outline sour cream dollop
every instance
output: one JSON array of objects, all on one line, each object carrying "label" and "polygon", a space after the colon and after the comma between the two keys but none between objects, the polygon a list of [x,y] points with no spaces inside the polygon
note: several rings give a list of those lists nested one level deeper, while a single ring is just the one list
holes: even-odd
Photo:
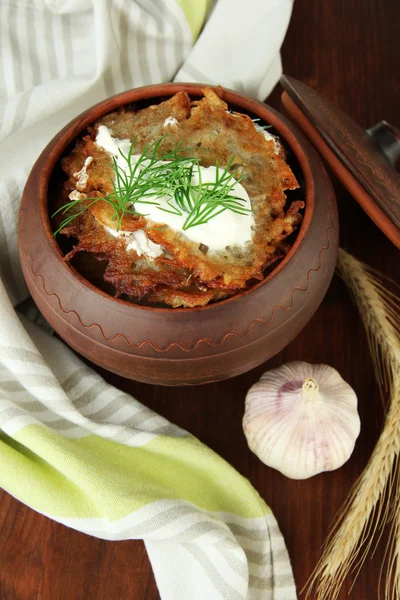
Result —
[{"label": "sour cream dollop", "polygon": [[[147,201],[156,201],[160,206],[136,202],[135,206],[137,211],[144,215],[149,222],[167,225],[172,229],[184,235],[194,242],[208,246],[209,251],[219,251],[224,249],[228,246],[243,246],[252,239],[252,228],[254,224],[254,218],[252,212],[240,214],[227,210],[212,218],[206,223],[182,230],[188,214],[178,215],[163,211],[162,208],[169,210],[168,202],[171,197],[154,195],[146,198]],[[129,168],[127,162],[121,154],[127,156],[132,142],[126,139],[120,139],[112,137],[112,131],[105,126],[100,125],[96,139],[96,144],[101,147],[116,159],[118,166],[127,172]],[[251,210],[251,203],[245,188],[237,181],[230,194],[243,199],[243,207]],[[207,168],[200,167],[201,182],[216,182],[217,167],[211,166]],[[199,173],[194,171],[192,182],[194,186],[199,183]],[[137,161],[140,155],[131,155],[132,164]]]},{"label": "sour cream dollop", "polygon": [[126,251],[133,250],[140,256],[144,255],[150,258],[155,258],[163,254],[163,250],[161,246],[148,239],[143,230],[138,230],[134,232],[118,231],[107,226],[103,226],[108,233],[117,238],[123,238],[126,242]]},{"label": "sour cream dollop", "polygon": [[164,128],[170,126],[175,126],[178,124],[178,120],[175,118],[171,116],[170,116],[166,118],[163,124],[163,126]]},{"label": "sour cream dollop", "polygon": [[267,141],[273,141],[274,145],[274,150],[275,154],[281,154],[282,148],[282,146],[277,137],[271,134],[263,127],[257,123],[253,121],[254,127],[258,133],[262,133]]},{"label": "sour cream dollop", "polygon": [[86,188],[87,183],[88,179],[87,167],[93,162],[93,158],[94,157],[91,156],[87,157],[82,168],[78,171],[73,174],[76,179],[77,179],[76,186],[76,190],[81,191],[85,190]]}]

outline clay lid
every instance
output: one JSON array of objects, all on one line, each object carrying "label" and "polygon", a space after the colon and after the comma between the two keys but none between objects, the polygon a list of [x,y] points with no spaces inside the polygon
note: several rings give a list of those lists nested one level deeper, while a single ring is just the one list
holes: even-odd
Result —
[{"label": "clay lid", "polygon": [[400,249],[400,177],[395,169],[396,163],[400,157],[400,131],[384,121],[368,130],[364,130],[345,114],[311,88],[295,79],[284,75],[280,81],[285,90],[282,96],[282,102],[289,115],[303,130],[341,181],[372,219],[395,245]]}]

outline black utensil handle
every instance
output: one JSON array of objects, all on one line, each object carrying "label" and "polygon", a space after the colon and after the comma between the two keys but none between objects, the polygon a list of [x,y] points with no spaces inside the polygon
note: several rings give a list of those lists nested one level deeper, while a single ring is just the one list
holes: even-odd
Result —
[{"label": "black utensil handle", "polygon": [[400,159],[400,130],[384,120],[377,123],[377,124],[366,130],[367,133],[382,152],[394,168],[399,167]]}]

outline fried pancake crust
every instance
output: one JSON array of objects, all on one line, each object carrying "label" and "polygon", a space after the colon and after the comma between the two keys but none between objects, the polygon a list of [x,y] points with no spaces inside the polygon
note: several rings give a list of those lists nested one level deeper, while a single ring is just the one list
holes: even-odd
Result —
[{"label": "fried pancake crust", "polygon": [[[148,222],[144,216],[126,215],[122,221],[121,230],[131,232],[143,229],[148,239],[162,247],[165,254],[154,259],[138,256],[134,250],[127,251],[124,240],[109,235],[102,225],[116,229],[113,207],[101,200],[87,207],[86,211],[60,232],[79,240],[64,260],[69,260],[78,252],[84,251],[94,253],[98,259],[107,261],[104,279],[114,285],[117,296],[124,295],[134,298],[148,297],[149,302],[161,302],[173,307],[182,306],[189,307],[200,306],[233,294],[247,287],[250,281],[261,280],[266,267],[284,256],[284,241],[302,221],[298,211],[305,205],[300,201],[294,202],[285,213],[285,190],[298,188],[298,184],[289,166],[274,151],[274,143],[255,130],[252,120],[248,115],[228,112],[228,106],[218,95],[218,90],[206,88],[202,99],[192,102],[185,92],[180,92],[165,102],[135,112],[128,108],[106,115],[90,128],[89,134],[78,141],[70,154],[62,160],[62,167],[68,177],[65,188],[67,194],[76,189],[78,173],[88,157],[94,158],[87,168],[88,179],[83,193],[89,197],[103,197],[112,191],[113,168],[110,155],[95,143],[98,127],[105,124],[116,138],[135,140],[135,153],[140,153],[146,145],[164,137],[159,150],[161,154],[181,144],[183,156],[198,157],[203,167],[219,164],[223,168],[235,156],[231,171],[242,178],[241,183],[250,197],[255,222],[252,240],[243,247],[228,247],[222,251],[211,251],[161,223]],[[176,118],[177,125],[163,127],[166,117]]]}]

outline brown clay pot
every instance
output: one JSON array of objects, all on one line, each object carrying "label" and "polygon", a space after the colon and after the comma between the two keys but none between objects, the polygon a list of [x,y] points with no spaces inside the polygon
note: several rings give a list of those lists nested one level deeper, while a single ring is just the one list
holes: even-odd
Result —
[{"label": "brown clay pot", "polygon": [[170,385],[200,384],[225,379],[247,371],[270,358],[287,345],[307,323],[324,297],[334,272],[338,246],[338,225],[336,204],[333,189],[319,158],[310,144],[294,125],[279,113],[265,105],[228,90],[223,91],[224,101],[242,112],[248,112],[271,124],[293,152],[300,166],[305,183],[306,205],[304,219],[296,240],[289,253],[274,271],[254,287],[234,297],[203,308],[179,309],[139,306],[114,298],[90,284],[69,264],[63,261],[63,253],[53,238],[48,209],[48,196],[50,177],[61,156],[74,139],[90,124],[116,108],[134,102],[154,103],[183,89],[193,98],[202,96],[200,84],[165,84],[132,90],[106,100],[84,112],[65,127],[47,146],[32,169],[23,194],[19,216],[19,248],[21,262],[27,285],[39,309],[58,334],[75,350],[98,365],[125,377],[148,383]]}]

